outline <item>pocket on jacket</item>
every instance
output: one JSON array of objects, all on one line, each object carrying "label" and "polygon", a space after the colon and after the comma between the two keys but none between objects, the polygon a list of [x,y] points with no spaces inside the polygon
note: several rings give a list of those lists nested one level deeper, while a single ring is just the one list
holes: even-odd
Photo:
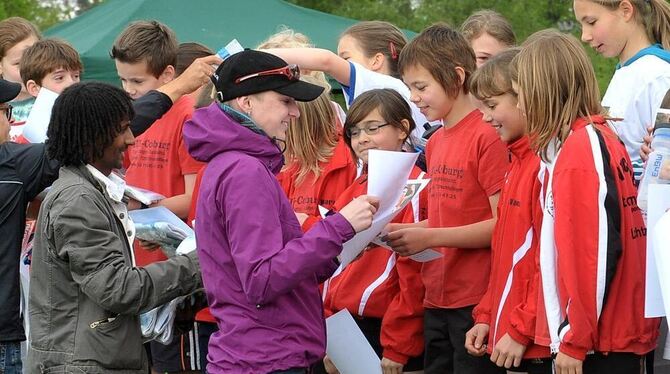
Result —
[{"label": "pocket on jacket", "polygon": [[80,337],[75,345],[75,357],[79,360],[92,360],[100,363],[102,367],[110,369],[131,369],[138,370],[143,367],[143,348],[138,317],[124,315],[120,315],[110,322],[95,321],[79,327],[85,331],[81,331]]}]

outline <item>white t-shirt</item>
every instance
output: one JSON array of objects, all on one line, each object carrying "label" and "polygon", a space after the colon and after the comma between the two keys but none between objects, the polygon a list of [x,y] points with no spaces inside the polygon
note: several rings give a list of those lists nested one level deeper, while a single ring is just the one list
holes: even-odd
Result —
[{"label": "white t-shirt", "polygon": [[354,99],[363,93],[370,90],[387,88],[397,91],[409,104],[416,127],[411,136],[413,144],[417,144],[415,139],[420,139],[425,131],[424,124],[428,122],[424,115],[420,111],[410,100],[410,92],[408,87],[400,80],[396,78],[369,70],[360,65],[350,61],[350,86],[342,86],[347,108],[349,108]]},{"label": "white t-shirt", "polygon": [[666,93],[670,87],[670,63],[652,53],[653,54],[643,54],[640,58],[635,56],[625,65],[617,69],[602,100],[602,104],[609,112],[610,116],[624,119],[620,121],[614,121],[613,123],[621,139],[624,143],[633,164],[635,177],[638,181],[643,169],[643,163],[640,158],[639,151],[647,132],[646,128],[654,125],[656,114]]}]

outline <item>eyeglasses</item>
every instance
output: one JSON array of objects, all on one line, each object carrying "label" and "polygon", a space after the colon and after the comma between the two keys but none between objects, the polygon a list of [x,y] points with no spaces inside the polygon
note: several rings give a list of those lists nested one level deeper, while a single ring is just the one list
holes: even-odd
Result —
[{"label": "eyeglasses", "polygon": [[291,81],[296,81],[300,79],[300,70],[297,64],[291,64],[284,67],[280,68],[263,71],[255,73],[240,77],[235,80],[235,84],[238,84],[248,79],[260,76],[277,75],[282,75],[287,77]]},{"label": "eyeglasses", "polygon": [[361,128],[354,126],[347,128],[346,132],[349,138],[354,138],[358,137],[363,130],[367,135],[373,135],[379,133],[380,129],[391,124],[387,123],[382,124],[372,124],[365,127]]},{"label": "eyeglasses", "polygon": [[6,104],[4,105],[0,105],[0,111],[4,111],[6,116],[7,120],[11,120],[13,111],[13,106],[10,104]]}]

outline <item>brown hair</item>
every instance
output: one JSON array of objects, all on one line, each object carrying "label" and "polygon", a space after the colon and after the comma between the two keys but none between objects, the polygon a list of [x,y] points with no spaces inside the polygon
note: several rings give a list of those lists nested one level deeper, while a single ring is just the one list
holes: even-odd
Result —
[{"label": "brown hair", "polygon": [[597,80],[591,62],[579,41],[573,36],[550,29],[536,32],[523,44],[521,52],[513,59],[512,78],[518,82],[520,99],[527,116],[527,129],[533,145],[543,160],[549,161],[551,157],[548,151],[551,144],[555,144],[558,150],[570,133],[572,124],[577,118],[603,114]]},{"label": "brown hair", "polygon": [[178,46],[177,58],[175,68],[175,72],[176,76],[180,75],[192,64],[195,59],[212,55],[215,53],[206,46],[196,42],[186,42],[182,43]]},{"label": "brown hair", "polygon": [[32,36],[39,40],[42,38],[41,34],[35,25],[23,18],[19,17],[11,17],[0,21],[0,59],[4,58],[8,50],[10,49],[20,42]]},{"label": "brown hair", "polygon": [[157,78],[162,74],[166,67],[170,65],[175,66],[177,62],[177,54],[178,48],[177,39],[173,31],[165,25],[156,21],[138,21],[129,25],[117,38],[114,43],[110,53],[111,58],[124,63],[130,63],[132,64],[146,61],[149,72]]},{"label": "brown hair", "polygon": [[69,71],[83,71],[83,66],[79,54],[70,44],[63,40],[58,39],[46,38],[38,41],[24,51],[20,67],[20,75],[25,85],[31,79],[38,85],[42,86],[42,80],[50,73],[60,68],[63,68]]},{"label": "brown hair", "polygon": [[318,177],[322,171],[320,163],[328,161],[332,155],[339,138],[336,114],[331,102],[330,87],[325,79],[319,79],[312,76],[302,76],[301,80],[311,83],[320,85],[326,88],[322,94],[315,100],[310,102],[297,102],[300,112],[299,118],[293,120],[287,132],[285,157],[287,161],[287,167],[295,165],[299,168],[294,182],[296,186],[302,183],[307,175],[311,173]]},{"label": "brown hair", "polygon": [[351,26],[342,33],[340,37],[347,35],[355,39],[362,50],[367,57],[372,57],[379,52],[384,55],[391,75],[395,77],[399,77],[398,63],[399,55],[408,42],[403,32],[397,27],[389,22],[379,21],[362,21]]},{"label": "brown hair", "polygon": [[[349,109],[344,126],[344,138],[345,142],[350,148],[354,158],[358,158],[351,147],[351,138],[348,134],[348,129],[354,127],[359,123],[376,108],[384,120],[389,124],[401,130],[409,140],[411,132],[415,129],[416,125],[413,119],[411,110],[406,100],[396,90],[383,88],[385,89],[373,89],[365,92],[357,97]],[[403,120],[407,120],[410,125],[407,129],[402,123]]]},{"label": "brown hair", "polygon": [[[476,67],[476,58],[474,52],[469,44],[461,34],[444,23],[437,23],[425,29],[402,50],[399,60],[399,69],[401,74],[409,67],[419,65],[428,70],[450,96],[455,97],[462,91],[467,94],[469,90],[469,80]],[[465,78],[462,83],[456,71],[456,67],[461,67],[465,73]]]},{"label": "brown hair", "polygon": [[471,78],[469,88],[471,93],[479,100],[483,100],[490,97],[502,95],[506,93],[513,93],[512,86],[512,81],[510,73],[510,66],[513,59],[520,51],[520,48],[512,48],[506,50],[491,58],[474,72]]},{"label": "brown hair", "polygon": [[[670,50],[670,4],[664,0],[625,0],[630,2],[636,10],[635,15],[636,19],[645,27],[649,39],[654,43],[658,43],[662,44],[664,49]],[[617,10],[622,0],[587,0],[612,10]]]},{"label": "brown hair", "polygon": [[490,35],[501,43],[509,47],[516,45],[516,37],[510,23],[506,18],[496,11],[486,9],[475,12],[467,18],[461,26],[461,32],[466,39],[470,42],[485,33]]}]

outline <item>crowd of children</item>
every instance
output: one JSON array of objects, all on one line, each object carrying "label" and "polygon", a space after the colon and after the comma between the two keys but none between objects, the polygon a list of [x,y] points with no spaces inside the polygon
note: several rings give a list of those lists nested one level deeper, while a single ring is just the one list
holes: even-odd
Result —
[{"label": "crowd of children", "polygon": [[[133,21],[109,47],[122,86],[143,123],[128,123],[122,167],[116,172],[130,185],[153,191],[166,197],[150,206],[163,206],[195,228],[204,286],[209,303],[167,346],[153,341],[144,344],[152,373],[205,372],[338,373],[337,367],[325,353],[322,319],[347,309],[381,361],[382,373],[626,373],[653,372],[644,359],[657,348],[660,319],[644,317],[646,230],[641,211],[634,202],[644,162],[638,152],[649,153],[648,130],[670,86],[670,5],[663,0],[574,0],[574,14],[581,27],[581,39],[603,56],[619,59],[614,76],[602,98],[587,52],[574,36],[554,30],[539,30],[520,44],[506,19],[492,10],[476,11],[458,30],[440,22],[426,28],[409,42],[395,25],[379,21],[359,22],[341,33],[337,53],[313,47],[305,35],[284,29],[257,47],[223,62],[212,80],[211,49],[197,43],[179,43],[172,29],[156,21]],[[67,154],[48,154],[44,147],[19,152],[13,141],[26,142],[19,131],[41,89],[61,94],[86,76],[79,55],[67,41],[43,37],[31,23],[15,17],[0,21],[0,91],[13,82],[11,98],[0,92],[0,107],[8,121],[0,120],[0,172],[10,163],[21,178],[0,182],[0,192],[19,183],[28,185],[11,207],[12,229],[26,220],[25,205],[56,178],[55,171]],[[369,150],[425,152],[425,165],[413,167],[409,179],[430,179],[428,186],[384,229],[384,246],[371,243],[351,264],[341,268],[336,257],[344,241],[370,225],[363,216],[376,209],[376,198],[367,196]],[[21,230],[2,254],[0,282],[16,286],[0,290],[0,362],[25,338],[20,319],[38,301],[20,309],[18,275]],[[131,264],[138,269],[168,260],[156,243],[135,239]],[[51,372],[105,367],[111,371],[143,369],[92,360],[75,351]],[[29,357],[46,357],[63,342],[50,342],[41,325],[28,347]],[[332,100],[326,75],[342,85],[347,112]],[[408,257],[430,248],[442,255],[424,264]],[[0,201],[0,223],[9,222],[10,208]],[[182,73],[191,81],[189,88],[173,88]],[[126,209],[143,209],[149,206],[131,199]],[[0,372],[21,372],[21,360],[14,365]],[[422,147],[432,125],[440,126]],[[69,129],[49,129],[62,137]],[[133,228],[125,231],[132,244]]]}]

